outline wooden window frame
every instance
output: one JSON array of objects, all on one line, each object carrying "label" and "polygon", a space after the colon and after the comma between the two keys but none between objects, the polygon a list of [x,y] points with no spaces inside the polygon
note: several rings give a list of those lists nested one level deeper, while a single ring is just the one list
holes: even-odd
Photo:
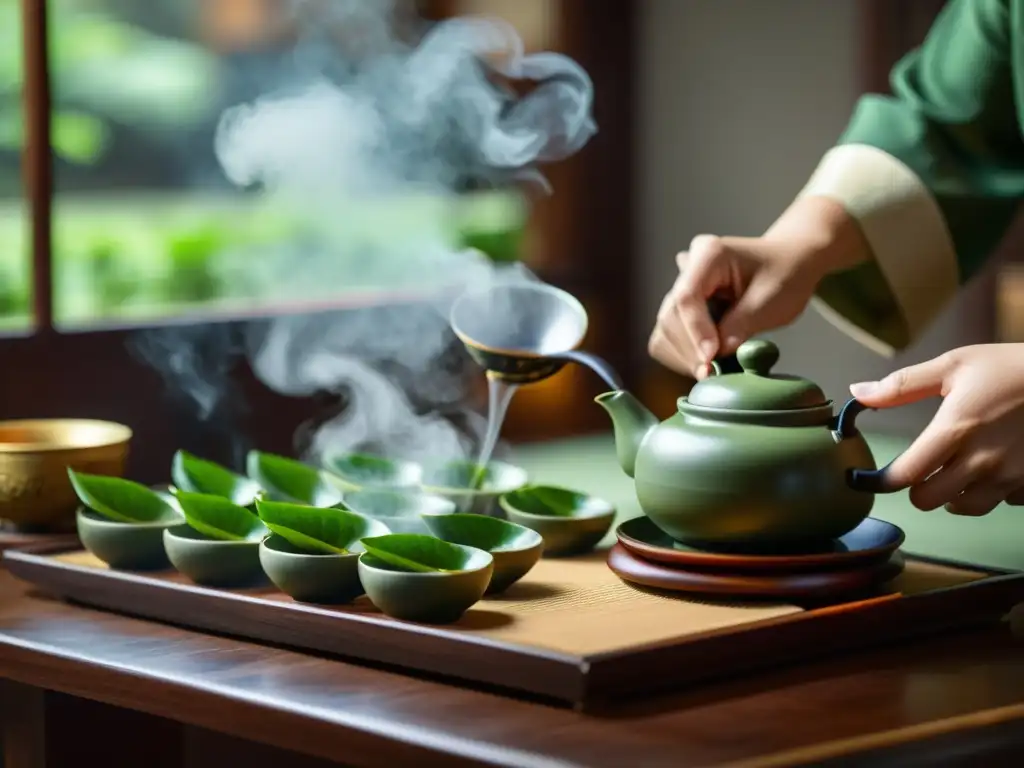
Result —
[{"label": "wooden window frame", "polygon": [[[230,461],[236,452],[235,429],[264,450],[291,453],[296,426],[312,417],[323,406],[314,399],[285,398],[262,387],[245,365],[235,377],[249,409],[234,426],[206,421],[174,403],[158,373],[133,359],[126,343],[132,330],[100,330],[62,333],[54,329],[52,242],[53,163],[50,148],[50,86],[47,44],[48,0],[21,0],[24,42],[26,140],[23,170],[30,215],[33,333],[0,339],[0,418],[79,416],[110,419],[129,424],[135,432],[130,471],[138,480],[164,482],[170,455],[177,448],[187,448],[215,460]],[[600,132],[581,154],[550,170],[557,194],[540,205],[535,214],[546,221],[543,235],[553,246],[573,255],[570,268],[542,277],[574,293],[593,299],[601,317],[613,318],[611,322],[599,323],[600,337],[587,343],[630,378],[634,352],[630,348],[633,301],[633,140],[636,14],[633,3],[602,0],[562,0],[560,25],[567,33],[563,50],[587,68],[596,85],[595,116]],[[532,418],[529,397],[521,398],[508,423],[507,437],[513,441],[544,439],[604,427],[603,415],[592,403],[588,384],[576,381],[571,408],[562,409],[557,419]]]}]

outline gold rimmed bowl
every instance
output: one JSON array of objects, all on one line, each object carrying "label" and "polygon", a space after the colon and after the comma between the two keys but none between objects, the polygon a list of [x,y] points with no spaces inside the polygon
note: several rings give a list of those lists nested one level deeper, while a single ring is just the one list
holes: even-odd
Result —
[{"label": "gold rimmed bowl", "polygon": [[19,531],[58,531],[73,530],[79,501],[69,480],[67,469],[93,474],[122,477],[125,470],[132,433],[129,427],[112,422],[87,419],[34,419],[0,421],[0,519]]}]

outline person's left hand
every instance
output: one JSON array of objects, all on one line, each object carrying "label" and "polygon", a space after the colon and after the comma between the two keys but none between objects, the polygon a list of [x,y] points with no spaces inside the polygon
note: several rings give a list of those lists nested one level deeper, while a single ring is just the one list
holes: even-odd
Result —
[{"label": "person's left hand", "polygon": [[889,472],[892,481],[910,489],[911,502],[921,510],[933,510],[943,506],[954,514],[973,516],[986,515],[1002,502],[1024,506],[1024,344],[1005,343],[963,347],[926,362],[894,372],[878,382],[856,383],[849,388],[853,396],[869,407],[881,410],[941,395],[943,401],[934,418],[909,449],[892,463]]}]

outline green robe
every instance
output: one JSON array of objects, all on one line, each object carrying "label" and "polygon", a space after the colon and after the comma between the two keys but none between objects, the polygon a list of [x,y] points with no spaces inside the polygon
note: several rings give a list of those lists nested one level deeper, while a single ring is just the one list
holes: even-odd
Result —
[{"label": "green robe", "polygon": [[1012,223],[1024,194],[1024,0],[951,0],[921,46],[900,61],[891,75],[893,96],[868,95],[861,98],[846,132],[824,161],[802,194],[828,196],[841,202],[861,225],[875,258],[860,267],[825,278],[818,291],[818,305],[882,353],[904,348],[921,335],[962,285],[978,273]]}]

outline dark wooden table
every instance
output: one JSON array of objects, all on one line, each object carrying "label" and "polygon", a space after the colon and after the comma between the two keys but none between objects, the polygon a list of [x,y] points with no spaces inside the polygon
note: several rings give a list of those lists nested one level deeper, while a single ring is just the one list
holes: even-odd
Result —
[{"label": "dark wooden table", "polygon": [[291,768],[332,764],[357,766],[458,765],[545,766],[784,766],[835,761],[843,765],[1019,765],[1024,735],[1024,652],[1005,627],[816,663],[619,707],[603,714],[585,714],[381,670],[179,629],[68,605],[35,593],[5,572],[0,572],[0,673],[3,683],[5,765],[9,768],[70,765],[139,766],[285,765]]}]

